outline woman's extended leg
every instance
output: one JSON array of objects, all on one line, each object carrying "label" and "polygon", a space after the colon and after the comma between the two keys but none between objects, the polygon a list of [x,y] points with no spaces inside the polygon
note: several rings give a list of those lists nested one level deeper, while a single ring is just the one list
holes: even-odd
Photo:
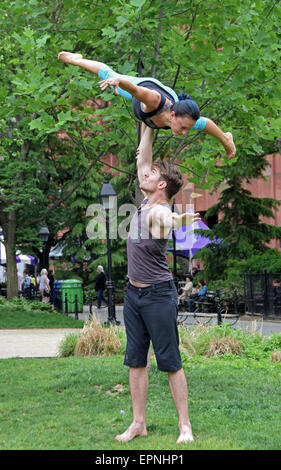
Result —
[{"label": "woman's extended leg", "polygon": [[[148,81],[154,82],[168,92],[173,97],[175,101],[178,101],[178,97],[174,90],[164,85],[158,80],[152,77],[138,77],[127,75],[120,74],[116,72],[104,63],[95,60],[83,59],[83,55],[69,52],[63,51],[58,54],[58,59],[62,61],[71,65],[79,66],[99,76],[103,80],[114,78],[121,78],[130,82],[135,85],[139,85],[141,82]],[[124,98],[132,100],[132,96],[129,92],[118,87],[118,94]],[[115,87],[110,87],[113,89]]]},{"label": "woman's extended leg", "polygon": [[100,69],[100,68],[105,66],[105,64],[101,62],[86,59],[85,60],[81,54],[74,53],[63,51],[58,54],[58,59],[68,64],[72,65],[79,66],[97,75]]},{"label": "woman's extended leg", "polygon": [[[68,64],[72,65],[79,66],[99,76],[103,80],[110,78],[116,78],[114,77],[122,78],[136,85],[145,79],[144,78],[134,77],[132,76],[119,74],[105,64],[101,62],[87,59],[84,59],[82,55],[63,51],[58,54],[58,59]],[[128,92],[118,87],[118,94],[123,97],[127,99],[132,99],[132,95]]]}]

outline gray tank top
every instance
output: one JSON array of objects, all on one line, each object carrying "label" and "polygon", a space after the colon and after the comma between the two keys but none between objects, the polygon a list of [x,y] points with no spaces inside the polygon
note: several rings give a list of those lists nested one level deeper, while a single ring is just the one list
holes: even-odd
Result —
[{"label": "gray tank top", "polygon": [[[170,280],[173,278],[168,266],[166,258],[166,252],[169,239],[169,234],[163,239],[153,237],[149,230],[147,222],[147,217],[149,212],[152,208],[140,210],[148,201],[145,199],[134,215],[131,221],[127,244],[128,270],[128,277],[133,280],[141,283],[150,284],[155,284]],[[169,204],[165,203],[163,206],[170,207]]]}]

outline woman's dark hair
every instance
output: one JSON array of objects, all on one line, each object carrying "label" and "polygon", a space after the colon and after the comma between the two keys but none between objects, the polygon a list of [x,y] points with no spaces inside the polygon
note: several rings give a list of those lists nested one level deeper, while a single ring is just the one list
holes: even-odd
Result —
[{"label": "woman's dark hair", "polygon": [[179,101],[174,103],[173,104],[170,109],[175,112],[175,116],[181,116],[188,115],[194,119],[196,121],[199,119],[200,115],[200,111],[199,107],[196,102],[192,100],[192,98],[188,95],[184,93],[180,93],[182,94],[178,95]]},{"label": "woman's dark hair", "polygon": [[187,278],[191,279],[189,280],[192,281],[193,281],[193,276],[191,274],[187,274],[186,277]]},{"label": "woman's dark hair", "polygon": [[205,285],[205,281],[203,279],[199,279],[198,281],[203,287]]}]

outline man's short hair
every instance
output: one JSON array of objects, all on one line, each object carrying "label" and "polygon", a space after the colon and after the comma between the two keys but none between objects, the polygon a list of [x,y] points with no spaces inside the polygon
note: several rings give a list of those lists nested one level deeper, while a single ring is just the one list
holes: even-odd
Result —
[{"label": "man's short hair", "polygon": [[180,190],[184,183],[182,175],[180,171],[173,163],[165,161],[158,161],[152,164],[159,170],[161,177],[167,184],[166,189],[166,193],[169,200]]}]

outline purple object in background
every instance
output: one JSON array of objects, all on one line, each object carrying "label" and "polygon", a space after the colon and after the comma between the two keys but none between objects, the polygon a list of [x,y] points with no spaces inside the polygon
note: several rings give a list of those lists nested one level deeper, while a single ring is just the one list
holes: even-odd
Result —
[{"label": "purple object in background", "polygon": [[[197,250],[204,247],[210,243],[220,243],[216,240],[212,240],[199,234],[194,232],[197,228],[198,229],[210,230],[209,227],[200,220],[191,225],[184,226],[174,231],[176,239],[176,255],[179,256],[189,258],[193,256]],[[168,252],[173,252],[173,248],[168,248]],[[173,234],[171,233],[170,239],[173,240]]]}]

